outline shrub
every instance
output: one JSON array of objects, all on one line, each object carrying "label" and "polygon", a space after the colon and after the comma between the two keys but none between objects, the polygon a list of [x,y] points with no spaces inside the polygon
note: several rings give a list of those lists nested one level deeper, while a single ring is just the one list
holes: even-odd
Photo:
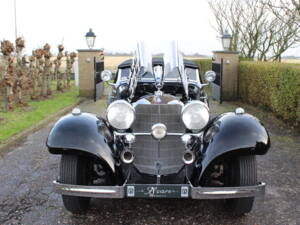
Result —
[{"label": "shrub", "polygon": [[254,61],[254,59],[252,58],[244,57],[240,56],[239,59],[241,61]]},{"label": "shrub", "polygon": [[212,69],[212,60],[210,59],[199,59],[195,60],[192,60],[199,65],[200,69],[200,75],[202,79],[203,82],[204,80],[204,73],[207,71]]},{"label": "shrub", "polygon": [[[300,125],[300,64],[265,62],[249,61],[240,61],[238,90],[240,99],[245,102],[249,103],[256,106],[260,106],[269,109],[282,119],[292,123],[296,126]],[[200,75],[204,80],[204,74],[207,70],[211,70],[211,66],[212,62],[211,59],[197,59],[199,60],[192,60],[200,66]]]},{"label": "shrub", "polygon": [[272,111],[278,116],[287,121],[294,123],[295,126],[298,126],[300,122],[300,65],[283,63],[261,62],[248,62],[244,61],[240,62],[239,75],[239,96],[242,100],[251,104],[266,107]]}]

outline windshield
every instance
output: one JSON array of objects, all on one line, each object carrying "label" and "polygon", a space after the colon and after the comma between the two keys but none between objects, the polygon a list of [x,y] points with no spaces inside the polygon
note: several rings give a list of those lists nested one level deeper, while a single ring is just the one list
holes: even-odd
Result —
[{"label": "windshield", "polygon": [[180,80],[179,61],[179,56],[177,43],[174,40],[167,45],[163,55],[164,63],[164,78],[167,79],[173,79]]},{"label": "windshield", "polygon": [[[135,70],[139,80],[146,81],[157,81],[156,71],[162,71],[161,79],[166,82],[183,82],[184,87],[187,92],[188,78],[185,70],[183,57],[181,52],[179,50],[177,41],[160,42],[155,45],[142,41],[144,42],[138,42],[137,48],[133,59],[132,70]],[[155,67],[162,67],[163,68],[157,68]]]},{"label": "windshield", "polygon": [[143,77],[144,75],[148,73],[151,74],[153,73],[152,66],[152,54],[149,48],[145,42],[138,42],[136,51],[133,59],[133,63],[132,67],[137,71],[139,77]]},{"label": "windshield", "polygon": [[175,80],[182,81],[186,94],[188,93],[188,78],[185,72],[184,62],[182,53],[179,51],[178,47],[178,43],[175,41],[171,41],[168,45],[165,52],[164,53],[164,81],[173,80]]}]

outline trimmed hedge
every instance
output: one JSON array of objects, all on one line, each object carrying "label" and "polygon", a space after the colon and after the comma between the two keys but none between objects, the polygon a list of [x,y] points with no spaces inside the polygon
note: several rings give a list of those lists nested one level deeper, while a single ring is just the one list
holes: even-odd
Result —
[{"label": "trimmed hedge", "polygon": [[192,60],[199,65],[200,69],[200,75],[203,81],[204,81],[204,76],[205,72],[212,69],[212,60],[210,59],[199,59],[195,60]]},{"label": "trimmed hedge", "polygon": [[[252,105],[265,107],[273,112],[279,117],[286,121],[293,123],[297,128],[300,124],[300,64],[266,62],[246,61],[241,61],[239,69],[239,80],[238,86],[239,98],[243,101],[252,104]],[[197,60],[192,60],[200,66],[200,74],[202,78],[204,78],[204,74],[207,70],[211,70],[211,59],[201,59]]]},{"label": "trimmed hedge", "polygon": [[296,64],[266,62],[240,62],[239,75],[239,96],[242,100],[251,104],[266,107],[272,111],[278,116],[287,121],[294,123],[295,126],[298,126],[300,122],[300,65]]}]

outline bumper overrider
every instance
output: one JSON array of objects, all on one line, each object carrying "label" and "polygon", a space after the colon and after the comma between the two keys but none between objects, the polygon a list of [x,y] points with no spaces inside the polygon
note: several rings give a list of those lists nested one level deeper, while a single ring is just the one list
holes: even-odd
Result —
[{"label": "bumper overrider", "polygon": [[53,181],[55,192],[64,195],[99,198],[119,199],[126,198],[180,198],[203,199],[222,199],[233,198],[252,197],[256,197],[264,195],[265,191],[265,183],[259,183],[256,185],[251,186],[229,187],[195,187],[189,184],[177,185],[179,184],[128,184],[121,186],[89,186],[79,185],[63,184],[57,181]]}]

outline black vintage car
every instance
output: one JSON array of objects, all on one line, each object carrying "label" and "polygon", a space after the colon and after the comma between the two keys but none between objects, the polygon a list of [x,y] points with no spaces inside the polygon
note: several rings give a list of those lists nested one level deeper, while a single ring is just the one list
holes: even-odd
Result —
[{"label": "black vintage car", "polygon": [[[183,59],[177,48],[177,43],[173,41],[163,58],[153,58],[143,43],[139,43],[136,53],[132,60],[127,61],[119,65],[115,78],[110,84],[112,88],[109,98],[105,117],[100,117],[96,115],[82,112],[78,109],[74,109],[72,113],[60,119],[51,130],[47,142],[50,153],[55,154],[61,154],[60,174],[54,184],[56,192],[61,193],[66,209],[74,213],[86,210],[89,206],[90,198],[178,198],[201,199],[224,199],[224,204],[229,211],[236,215],[244,214],[251,211],[255,196],[264,195],[265,184],[257,181],[256,155],[265,155],[271,145],[268,133],[258,119],[244,112],[242,108],[214,117],[210,116],[208,99],[204,87],[208,85],[201,80],[198,66],[191,61]],[[215,72],[209,71],[205,75],[206,82],[212,82],[215,78]],[[111,81],[111,72],[103,71],[102,76],[103,81]]]}]

